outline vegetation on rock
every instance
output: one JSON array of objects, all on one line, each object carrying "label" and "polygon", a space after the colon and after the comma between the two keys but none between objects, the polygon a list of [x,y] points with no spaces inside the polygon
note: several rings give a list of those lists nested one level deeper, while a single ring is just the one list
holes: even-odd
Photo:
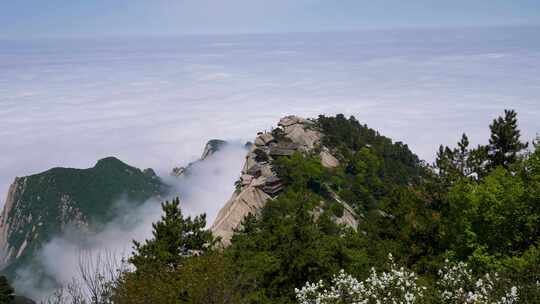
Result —
[{"label": "vegetation on rock", "polygon": [[[163,204],[164,217],[155,224],[153,238],[143,244],[135,243],[135,251],[131,261],[137,269],[125,272],[116,283],[112,298],[115,303],[447,303],[540,303],[540,145],[534,145],[530,152],[521,140],[515,111],[505,111],[504,116],[493,120],[489,145],[469,148],[469,138],[464,134],[456,148],[440,146],[434,165],[425,164],[402,143],[394,142],[353,118],[320,116],[310,127],[323,135],[321,144],[340,160],[337,167],[323,167],[316,149],[268,160],[285,187],[259,211],[246,217],[226,248],[216,246],[203,217],[183,218],[178,200]],[[359,216],[359,227],[349,227],[335,220],[344,214],[345,206],[351,206]],[[273,131],[274,138],[286,136],[278,131]],[[389,254],[394,258],[387,264]]]}]

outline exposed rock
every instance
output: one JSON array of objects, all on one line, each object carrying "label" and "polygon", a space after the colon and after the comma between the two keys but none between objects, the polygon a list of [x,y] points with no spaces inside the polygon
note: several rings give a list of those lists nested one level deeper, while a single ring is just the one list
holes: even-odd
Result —
[{"label": "exposed rock", "polygon": [[222,238],[222,244],[226,246],[230,244],[230,240],[234,232],[240,225],[243,219],[249,214],[257,214],[264,206],[267,200],[270,199],[270,196],[258,188],[252,185],[248,185],[239,193],[234,193],[230,199],[219,212],[211,228],[214,235]]},{"label": "exposed rock", "polygon": [[292,115],[282,117],[278,123],[278,126],[285,127],[291,126],[297,124],[310,125],[314,123],[312,120],[306,119],[298,116]]},{"label": "exposed rock", "polygon": [[174,167],[171,172],[171,175],[177,177],[178,177],[186,173],[186,168],[184,167]]},{"label": "exposed rock", "polygon": [[18,199],[26,186],[26,178],[16,178],[9,188],[7,198],[5,202],[4,208],[0,216],[0,265],[6,264],[13,256],[16,249],[8,243],[8,238],[11,232],[19,230],[20,223],[13,217],[9,216],[17,213],[17,207],[20,202]]},{"label": "exposed rock", "polygon": [[288,116],[281,119],[278,126],[282,127],[286,137],[292,140],[293,142],[302,146],[304,151],[308,151],[314,148],[315,144],[319,143],[321,138],[321,133],[311,128],[314,122],[300,117],[294,116]]},{"label": "exposed rock", "polygon": [[[215,235],[221,237],[223,245],[228,245],[235,229],[239,228],[242,221],[249,213],[256,214],[264,207],[266,201],[278,195],[284,186],[281,180],[277,177],[272,168],[271,161],[276,158],[290,156],[296,152],[308,153],[321,144],[322,134],[314,128],[314,122],[297,116],[288,116],[281,119],[278,125],[281,131],[277,130],[283,135],[274,137],[272,133],[262,132],[258,133],[253,145],[247,154],[242,169],[242,174],[237,185],[237,189],[231,198],[219,212],[211,228]],[[321,165],[331,168],[338,166],[339,162],[324,146],[321,153]],[[345,208],[344,215],[336,221],[356,228],[356,218],[351,208]]]},{"label": "exposed rock", "polygon": [[248,153],[246,156],[246,160],[245,161],[242,169],[242,173],[247,173],[253,166],[257,165],[257,161],[255,159],[256,156],[252,153]]},{"label": "exposed rock", "polygon": [[179,177],[183,175],[189,174],[190,169],[197,163],[205,160],[210,157],[214,154],[222,149],[228,144],[225,140],[213,139],[207,142],[205,146],[201,157],[197,160],[188,164],[187,166],[182,166],[174,167],[171,172],[170,175],[175,177]]},{"label": "exposed rock", "polygon": [[334,200],[339,203],[343,206],[343,214],[341,217],[334,219],[337,223],[346,225],[356,230],[358,225],[358,217],[356,213],[352,207],[342,200],[341,199],[335,192],[331,191],[330,192]]},{"label": "exposed rock", "polygon": [[271,133],[261,133],[255,140],[255,145],[258,146],[263,146],[267,145],[274,140],[274,139]]},{"label": "exposed rock", "polygon": [[200,158],[200,160],[204,160],[215,153],[223,148],[227,143],[226,141],[217,139],[212,139],[207,142]]},{"label": "exposed rock", "polygon": [[334,168],[339,166],[339,160],[336,158],[325,149],[324,150],[320,152],[321,162],[321,164],[325,167],[330,168]]}]

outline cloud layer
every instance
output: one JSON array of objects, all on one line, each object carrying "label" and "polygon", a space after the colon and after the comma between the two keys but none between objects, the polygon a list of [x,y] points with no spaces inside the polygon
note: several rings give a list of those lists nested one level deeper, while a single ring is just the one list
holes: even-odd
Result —
[{"label": "cloud layer", "polygon": [[[32,266],[22,268],[17,271],[19,278],[14,283],[15,288],[19,292],[37,300],[50,296],[55,289],[55,281],[65,284],[71,282],[72,278],[79,278],[79,264],[80,258],[94,259],[99,255],[105,254],[109,257],[119,261],[132,253],[132,240],[143,241],[151,237],[152,224],[158,220],[162,214],[159,201],[151,199],[138,207],[133,209],[133,203],[122,201],[117,202],[115,209],[117,215],[113,221],[104,224],[97,232],[81,231],[77,229],[66,229],[66,233],[55,237],[36,253],[36,262],[44,272],[45,281],[40,277],[36,277]],[[169,199],[179,195],[181,202],[181,208],[185,216],[193,216],[205,213],[207,217],[207,227],[211,225],[221,206],[232,194],[234,183],[238,178],[246,151],[241,143],[231,143],[202,162],[195,163],[190,169],[190,174],[179,178],[165,177],[166,181],[173,186]]]},{"label": "cloud layer", "polygon": [[227,36],[198,36],[170,39],[62,40],[16,42],[0,41],[0,138],[2,153],[0,159],[0,194],[3,199],[13,178],[39,172],[54,166],[89,167],[99,158],[114,155],[135,166],[153,168],[167,173],[172,166],[194,160],[207,140],[211,138],[251,140],[258,130],[267,129],[285,114],[312,116],[337,113],[351,114],[397,140],[406,141],[423,159],[432,160],[437,145],[454,143],[466,131],[474,142],[485,141],[490,120],[505,108],[517,108],[524,137],[530,140],[540,129],[540,41],[537,28],[502,28],[481,30],[439,30],[355,32],[351,33]]}]

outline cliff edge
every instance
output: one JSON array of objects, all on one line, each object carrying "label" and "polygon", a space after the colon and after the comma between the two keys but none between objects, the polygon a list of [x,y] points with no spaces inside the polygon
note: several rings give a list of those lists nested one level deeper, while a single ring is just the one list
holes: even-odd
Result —
[{"label": "cliff edge", "polygon": [[[333,168],[339,166],[339,160],[331,154],[327,148],[322,146],[321,139],[324,135],[317,130],[315,121],[295,116],[287,116],[280,119],[277,127],[271,132],[259,132],[245,158],[240,178],[237,182],[235,191],[219,212],[211,228],[215,236],[221,238],[221,242],[225,246],[229,245],[234,231],[239,228],[243,219],[249,214],[257,214],[265,205],[267,201],[277,196],[286,187],[275,173],[272,166],[272,160],[282,157],[288,157],[296,153],[317,153],[320,157],[322,165],[328,168]],[[344,205],[344,215],[336,221],[350,226],[356,229],[358,217],[346,203],[336,198],[338,202]]]}]

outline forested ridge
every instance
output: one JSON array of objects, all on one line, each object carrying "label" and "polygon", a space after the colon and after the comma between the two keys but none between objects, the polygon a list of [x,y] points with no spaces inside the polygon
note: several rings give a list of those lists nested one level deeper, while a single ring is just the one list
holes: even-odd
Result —
[{"label": "forested ridge", "polygon": [[[163,203],[163,218],[153,225],[153,239],[134,243],[134,252],[129,262],[136,267],[121,270],[100,294],[88,300],[92,303],[540,303],[540,145],[535,141],[527,143],[521,138],[515,111],[505,110],[502,116],[494,119],[489,126],[491,133],[486,145],[471,147],[465,133],[455,147],[440,146],[434,164],[423,163],[404,143],[395,142],[362,124],[356,118],[319,116],[314,127],[324,135],[322,142],[340,161],[337,168],[324,168],[317,153],[299,153],[273,160],[273,168],[286,186],[276,198],[269,201],[260,213],[248,216],[233,237],[230,246],[223,248],[206,228],[206,216],[188,217],[182,215],[180,199]],[[336,202],[336,197],[348,204],[360,216],[357,230],[336,222],[343,213],[343,205]]]}]

